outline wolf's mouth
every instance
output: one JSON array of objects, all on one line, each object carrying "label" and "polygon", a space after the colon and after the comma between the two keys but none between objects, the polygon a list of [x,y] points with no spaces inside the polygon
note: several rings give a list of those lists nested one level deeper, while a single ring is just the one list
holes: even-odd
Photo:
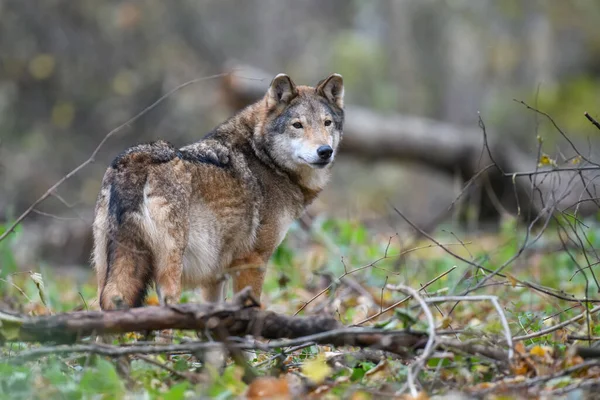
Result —
[{"label": "wolf's mouth", "polygon": [[330,164],[332,160],[331,159],[327,160],[324,160],[315,162],[311,162],[307,160],[302,157],[300,157],[301,160],[307,164],[314,168],[320,169],[325,167]]},{"label": "wolf's mouth", "polygon": [[312,166],[316,168],[323,168],[331,163],[329,162],[331,161],[324,161],[320,162],[308,163]]}]

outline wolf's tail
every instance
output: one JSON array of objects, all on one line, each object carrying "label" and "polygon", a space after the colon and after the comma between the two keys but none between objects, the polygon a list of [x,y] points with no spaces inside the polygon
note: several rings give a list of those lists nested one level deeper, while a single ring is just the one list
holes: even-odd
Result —
[{"label": "wolf's tail", "polygon": [[136,216],[139,212],[143,202],[143,192],[146,179],[146,172],[131,170],[136,166],[129,164],[128,169],[109,168],[104,178],[103,187],[98,199],[94,224],[94,262],[97,273],[99,302],[101,309],[105,310],[123,307],[138,307],[143,304],[147,290],[152,280],[152,257],[150,249],[144,239]]}]

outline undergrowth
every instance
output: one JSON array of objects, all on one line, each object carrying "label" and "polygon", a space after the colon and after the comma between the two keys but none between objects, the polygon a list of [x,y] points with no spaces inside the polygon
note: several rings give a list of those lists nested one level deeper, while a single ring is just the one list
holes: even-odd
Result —
[{"label": "undergrowth", "polygon": [[[278,380],[257,379],[252,389],[242,380],[243,370],[230,360],[222,371],[204,367],[199,358],[192,354],[137,357],[114,359],[87,354],[49,356],[23,364],[11,363],[11,358],[34,345],[10,341],[0,348],[0,398],[114,399],[127,398],[153,398],[169,400],[204,397],[227,399],[255,393],[258,385],[280,385],[279,392],[285,394],[366,399],[392,395],[405,387],[410,361],[388,356],[378,360],[339,358],[353,349],[308,344],[293,351],[284,347],[271,353],[258,352],[250,364],[260,377],[275,376]],[[568,235],[560,229],[568,216],[563,216],[546,226],[543,234],[502,271],[505,277],[496,276],[472,294],[497,295],[513,337],[532,335],[530,339],[516,341],[514,362],[507,368],[486,357],[474,354],[439,350],[432,354],[419,374],[420,390],[430,396],[456,391],[489,396],[500,395],[510,385],[524,385],[538,377],[557,375],[536,388],[536,393],[549,393],[600,376],[600,367],[595,366],[562,375],[562,371],[584,361],[572,351],[574,345],[587,345],[600,336],[600,325],[594,314],[545,335],[534,334],[593,308],[593,304],[563,300],[522,284],[529,281],[551,291],[582,299],[596,297],[599,290],[592,275],[597,266],[590,258],[600,244],[600,223],[593,218],[582,223],[577,230],[582,246],[565,247]],[[372,232],[357,222],[322,218],[314,221],[309,229],[294,225],[270,261],[262,299],[264,307],[290,316],[300,310],[300,315],[332,314],[346,325],[358,324],[403,298],[401,293],[386,289],[386,285],[404,284],[418,290],[434,279],[421,293],[423,297],[465,294],[490,273],[458,259],[428,239]],[[62,273],[60,267],[50,268],[40,265],[36,271],[19,271],[11,250],[11,241],[22,232],[18,231],[0,244],[0,307],[32,315],[41,315],[74,310],[97,309],[95,279],[90,268],[88,281],[80,283]],[[471,235],[450,231],[443,226],[434,233],[436,240],[459,256],[490,270],[495,270],[518,252],[526,236],[526,227],[511,218],[504,218],[497,233]],[[444,302],[431,307],[438,333],[465,342],[476,340],[485,346],[498,347],[503,329],[497,312],[486,302]],[[408,301],[362,325],[391,329],[427,330],[427,323],[415,301]],[[119,344],[145,340],[140,334],[126,334],[114,339]],[[196,340],[194,332],[175,331],[173,341]],[[181,302],[200,301],[197,292],[187,292],[182,295]],[[158,302],[153,291],[147,300],[151,305]],[[545,227],[534,227],[533,234]]]}]

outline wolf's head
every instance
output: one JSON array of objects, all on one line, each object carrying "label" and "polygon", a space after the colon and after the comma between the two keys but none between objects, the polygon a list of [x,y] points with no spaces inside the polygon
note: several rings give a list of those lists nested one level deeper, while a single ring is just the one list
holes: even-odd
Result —
[{"label": "wolf's head", "polygon": [[265,114],[260,129],[256,132],[264,149],[275,163],[286,170],[294,172],[305,178],[310,178],[317,170],[328,169],[335,158],[342,134],[344,119],[343,103],[344,89],[341,75],[333,74],[320,82],[316,87],[298,86],[285,74],[279,74],[273,80],[265,96],[263,105]]}]

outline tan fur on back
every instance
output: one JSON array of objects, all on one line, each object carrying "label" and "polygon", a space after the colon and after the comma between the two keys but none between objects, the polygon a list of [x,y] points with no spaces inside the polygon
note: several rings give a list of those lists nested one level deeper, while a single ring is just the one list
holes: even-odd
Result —
[{"label": "tan fur on back", "polygon": [[105,174],[96,207],[93,260],[97,274],[100,305],[104,309],[141,306],[149,285],[155,282],[162,301],[177,302],[183,288],[202,288],[205,299],[214,301],[221,300],[226,275],[233,277],[235,291],[248,286],[260,297],[267,262],[275,249],[282,241],[290,225],[315,198],[327,183],[343,130],[343,87],[340,75],[333,74],[315,88],[295,85],[286,75],[277,75],[264,99],[250,106],[219,126],[204,139],[178,150],[163,140],[132,147],[117,157]]}]

